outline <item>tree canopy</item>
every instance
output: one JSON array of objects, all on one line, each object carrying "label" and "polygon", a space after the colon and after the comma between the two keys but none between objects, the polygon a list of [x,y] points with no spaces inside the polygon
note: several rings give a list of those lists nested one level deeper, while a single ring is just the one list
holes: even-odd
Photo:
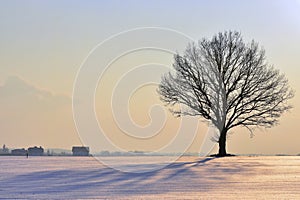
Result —
[{"label": "tree canopy", "polygon": [[[214,35],[210,40],[205,38],[198,41],[198,43],[192,43],[188,45],[183,55],[178,54],[174,55],[173,71],[168,73],[163,76],[160,84],[158,90],[162,101],[166,103],[170,108],[171,112],[178,117],[182,115],[198,116],[210,121],[216,126],[219,131],[217,142],[219,143],[219,156],[223,156],[227,155],[226,148],[226,138],[228,130],[238,126],[243,126],[250,130],[257,126],[269,128],[277,124],[280,116],[292,107],[288,102],[294,95],[294,91],[290,88],[286,76],[276,69],[266,61],[264,49],[259,47],[258,43],[254,41],[249,43],[245,43],[240,33],[235,31],[225,31]],[[176,109],[178,104],[185,105],[186,109]]]}]

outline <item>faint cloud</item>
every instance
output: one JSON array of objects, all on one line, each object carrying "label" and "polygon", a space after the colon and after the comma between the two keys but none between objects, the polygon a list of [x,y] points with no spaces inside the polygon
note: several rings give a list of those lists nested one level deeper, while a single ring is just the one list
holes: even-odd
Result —
[{"label": "faint cloud", "polygon": [[[0,137],[3,142],[9,146],[21,147],[33,145],[37,145],[53,147],[68,147],[79,142],[75,130],[73,122],[72,113],[71,98],[65,95],[55,94],[46,89],[43,89],[29,82],[18,76],[9,76],[0,87]],[[67,138],[67,140],[62,140],[62,138]]]},{"label": "faint cloud", "polygon": [[49,110],[58,109],[63,106],[67,105],[71,103],[71,98],[65,95],[60,95],[54,94],[47,90],[39,88],[18,76],[11,76],[6,79],[3,85],[0,86],[0,107],[10,108],[12,112],[13,111],[19,109],[19,111],[24,111],[28,110],[35,111],[44,111]]}]

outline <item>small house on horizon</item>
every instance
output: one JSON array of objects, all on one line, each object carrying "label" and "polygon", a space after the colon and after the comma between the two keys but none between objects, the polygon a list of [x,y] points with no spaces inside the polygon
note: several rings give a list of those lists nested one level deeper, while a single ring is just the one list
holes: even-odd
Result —
[{"label": "small house on horizon", "polygon": [[15,149],[11,150],[11,155],[18,156],[26,156],[27,154],[27,149],[26,151],[23,147],[22,149]]},{"label": "small house on horizon", "polygon": [[73,146],[72,149],[73,156],[89,156],[89,147],[81,146]]},{"label": "small house on horizon", "polygon": [[44,150],[41,146],[39,147],[36,146],[28,148],[28,155],[31,156],[43,156],[44,154]]}]

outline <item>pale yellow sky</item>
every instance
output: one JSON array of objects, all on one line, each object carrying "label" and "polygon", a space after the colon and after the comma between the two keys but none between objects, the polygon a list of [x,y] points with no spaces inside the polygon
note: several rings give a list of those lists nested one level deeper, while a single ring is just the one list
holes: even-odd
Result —
[{"label": "pale yellow sky", "polygon": [[[255,130],[255,137],[250,138],[246,129],[234,129],[228,141],[228,152],[237,153],[250,153],[273,154],[279,153],[296,154],[300,153],[299,117],[300,109],[298,93],[300,86],[299,78],[300,54],[300,2],[296,0],[267,0],[243,1],[230,0],[225,2],[221,1],[129,1],[125,3],[121,1],[78,2],[60,1],[0,1],[0,109],[0,144],[5,144],[9,147],[25,147],[36,145],[48,148],[70,148],[74,145],[82,145],[74,124],[72,112],[72,92],[76,75],[83,61],[91,50],[98,44],[113,35],[133,28],[154,26],[177,30],[197,40],[203,37],[210,37],[217,32],[230,29],[240,31],[246,41],[255,40],[265,48],[268,62],[285,73],[297,94],[291,102],[295,108],[281,118],[280,125],[268,130]],[[166,110],[155,107],[149,115],[149,110],[153,104],[161,104],[157,95],[155,83],[140,88],[132,94],[128,104],[126,99],[129,89],[134,87],[141,81],[150,79],[156,82],[172,63],[172,55],[168,52],[153,50],[144,50],[131,53],[117,59],[109,68],[99,82],[96,92],[96,116],[102,127],[116,145],[129,150],[154,150],[163,146],[171,140],[180,125],[180,119],[176,119]],[[129,109],[132,119],[138,126],[129,125],[122,129],[127,129],[140,137],[158,133],[147,140],[139,140],[126,136],[117,126],[113,119],[110,98],[117,81],[121,84],[115,89],[115,108],[120,111],[115,112],[122,126],[126,126],[126,110]],[[206,124],[200,124],[195,139],[188,151],[197,152],[207,131]],[[121,44],[113,45],[126,47],[137,41],[132,37]],[[153,44],[165,38],[161,35],[152,36]],[[177,51],[176,45],[182,41],[174,41],[171,51]],[[134,69],[144,64],[148,64],[138,70]],[[174,145],[172,151],[181,150]],[[166,120],[164,126],[160,128],[163,120]],[[150,126],[143,129],[139,126]],[[122,110],[123,103],[126,109]],[[98,55],[104,57],[109,55]]]}]

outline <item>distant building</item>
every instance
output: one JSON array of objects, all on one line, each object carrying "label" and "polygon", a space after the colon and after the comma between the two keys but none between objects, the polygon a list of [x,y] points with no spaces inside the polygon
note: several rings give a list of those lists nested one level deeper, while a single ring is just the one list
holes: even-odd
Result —
[{"label": "distant building", "polygon": [[11,150],[11,155],[18,156],[26,156],[27,152],[27,149],[26,151],[23,147],[22,149],[15,149]]},{"label": "distant building", "polygon": [[34,146],[36,147],[32,147],[28,148],[28,155],[31,156],[43,156],[44,152],[44,149],[40,146],[41,147]]},{"label": "distant building", "polygon": [[5,154],[3,155],[9,154],[9,150],[4,143],[2,150],[1,148],[0,150],[0,154]]},{"label": "distant building", "polygon": [[110,154],[110,152],[108,151],[101,151],[100,154],[102,156],[109,156]]},{"label": "distant building", "polygon": [[72,150],[73,156],[89,156],[89,147],[83,147],[85,146],[79,147],[74,146],[73,148],[72,146]]}]

